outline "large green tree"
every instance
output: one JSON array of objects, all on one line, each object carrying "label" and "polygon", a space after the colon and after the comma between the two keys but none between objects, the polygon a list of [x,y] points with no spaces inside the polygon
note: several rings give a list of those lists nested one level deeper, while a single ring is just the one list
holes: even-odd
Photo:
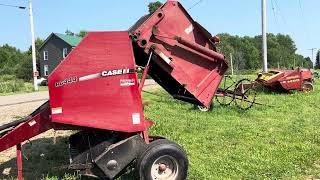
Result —
[{"label": "large green tree", "polygon": [[163,5],[160,1],[157,1],[149,3],[148,8],[149,13],[152,14]]},{"label": "large green tree", "polygon": [[24,58],[24,53],[22,52],[18,49],[7,44],[0,46],[0,75],[7,74],[14,74],[15,72],[16,66],[22,61],[20,60]]}]

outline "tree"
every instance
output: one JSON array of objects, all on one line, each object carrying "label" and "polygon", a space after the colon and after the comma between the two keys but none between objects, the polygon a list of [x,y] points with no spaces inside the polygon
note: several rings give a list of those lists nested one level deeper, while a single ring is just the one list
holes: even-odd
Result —
[{"label": "tree", "polygon": [[151,14],[152,14],[157,10],[163,5],[160,1],[155,1],[157,2],[153,2],[149,3],[148,7],[150,15]]},{"label": "tree", "polygon": [[320,49],[317,53],[316,61],[315,66],[316,69],[320,69]]},{"label": "tree", "polygon": [[12,75],[16,72],[15,71],[16,65],[20,63],[21,59],[23,59],[24,55],[20,50],[7,44],[0,46],[0,74],[3,75],[5,74]]},{"label": "tree", "polygon": [[67,29],[65,32],[66,35],[74,36],[75,34],[75,33]]},{"label": "tree", "polygon": [[15,70],[15,74],[17,78],[22,79],[26,81],[28,81],[32,80],[33,76],[32,77],[33,71],[32,60],[32,56],[27,53],[26,54],[25,56],[22,60],[21,58],[21,62],[17,65]]},{"label": "tree", "polygon": [[313,68],[313,63],[310,57],[305,57],[307,58],[304,58],[303,66],[301,67],[309,68]]},{"label": "tree", "polygon": [[[39,64],[40,58],[40,48],[44,41],[45,40],[43,40],[39,38],[37,38],[35,42],[36,51],[36,55],[37,65]],[[31,45],[26,53],[31,56],[32,54],[32,47]]]},{"label": "tree", "polygon": [[65,32],[66,35],[73,36],[78,36],[83,38],[84,37],[89,33],[85,30],[80,30],[79,33],[75,33],[67,29]]},{"label": "tree", "polygon": [[89,33],[85,30],[80,30],[80,32],[76,34],[78,36],[83,38],[84,37]]}]

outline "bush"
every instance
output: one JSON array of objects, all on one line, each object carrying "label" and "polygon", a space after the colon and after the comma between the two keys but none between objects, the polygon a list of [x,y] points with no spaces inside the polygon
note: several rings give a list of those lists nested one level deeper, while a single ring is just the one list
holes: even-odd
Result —
[{"label": "bush", "polygon": [[14,75],[4,75],[0,76],[0,82],[3,82],[12,80],[16,80],[16,76]]},{"label": "bush", "polygon": [[[0,81],[0,93],[9,93],[23,91],[32,91],[32,85],[29,84],[31,83],[25,83],[23,80],[19,79],[15,79],[17,80]],[[3,77],[2,75],[1,78],[8,78],[8,76]]]}]

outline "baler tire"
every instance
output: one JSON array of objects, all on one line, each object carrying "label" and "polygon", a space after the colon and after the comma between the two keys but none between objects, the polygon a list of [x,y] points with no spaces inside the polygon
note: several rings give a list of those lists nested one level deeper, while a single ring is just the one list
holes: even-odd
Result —
[{"label": "baler tire", "polygon": [[314,86],[312,82],[310,82],[306,81],[307,82],[304,82],[302,87],[304,88],[302,88],[304,93],[305,91],[306,93],[314,91]]},{"label": "baler tire", "polygon": [[[159,178],[156,179],[175,180],[185,180],[187,176],[188,168],[188,160],[186,154],[182,148],[177,144],[168,140],[164,139],[160,139],[152,142],[148,145],[147,149],[142,153],[141,153],[137,159],[136,168],[138,179],[143,180],[151,180],[155,179],[155,176]],[[153,172],[157,172],[156,175]],[[163,176],[160,179],[159,176]],[[162,170],[159,169],[162,168]]]}]

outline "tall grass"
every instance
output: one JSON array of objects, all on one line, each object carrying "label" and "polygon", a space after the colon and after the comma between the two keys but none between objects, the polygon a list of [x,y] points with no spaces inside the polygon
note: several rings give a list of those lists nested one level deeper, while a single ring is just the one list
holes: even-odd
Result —
[{"label": "tall grass", "polygon": [[24,81],[20,79],[18,79],[14,76],[10,75],[3,75],[1,76],[0,77],[0,95],[8,94],[18,92],[31,92],[32,90],[32,84]]}]

